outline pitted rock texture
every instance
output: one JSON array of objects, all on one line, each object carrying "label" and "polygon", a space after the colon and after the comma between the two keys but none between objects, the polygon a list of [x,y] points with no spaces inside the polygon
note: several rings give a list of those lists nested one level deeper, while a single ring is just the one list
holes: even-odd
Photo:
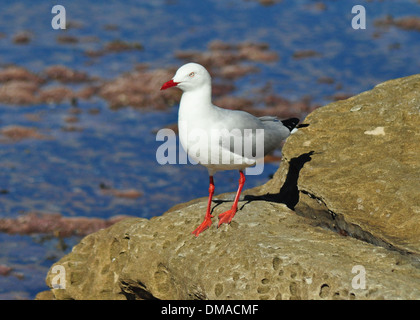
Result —
[{"label": "pitted rock texture", "polygon": [[[295,200],[292,206],[297,212],[350,235],[373,243],[419,256],[420,252],[420,74],[409,77],[388,81],[377,86],[373,89],[348,99],[330,104],[314,111],[304,121],[308,126],[301,129],[289,138],[283,149],[283,164],[272,180],[258,190],[260,194],[276,194],[285,185],[285,181],[295,173],[298,179],[295,183]],[[307,156],[302,166],[303,155]]]},{"label": "pitted rock texture", "polygon": [[[138,218],[125,219],[108,228],[86,236],[70,253],[54,264],[65,268],[66,289],[53,289],[57,274],[50,271],[47,276],[47,284],[52,290],[38,294],[37,299],[420,299],[420,269],[419,262],[420,240],[420,74],[386,82],[360,95],[322,107],[310,114],[304,122],[308,125],[289,137],[283,149],[283,161],[273,179],[263,186],[245,191],[237,213],[231,224],[217,228],[217,215],[230,208],[231,201],[221,201],[213,204],[213,225],[196,239],[191,233],[203,220],[207,199],[199,199],[176,206],[163,215],[149,220]],[[219,195],[216,199],[227,199],[226,195]]]},{"label": "pitted rock texture", "polygon": [[[407,258],[396,252],[332,232],[312,225],[312,220],[297,215],[283,204],[272,203],[263,201],[241,202],[241,208],[231,225],[224,225],[217,230],[215,223],[197,238],[190,234],[196,224],[200,224],[205,206],[204,200],[150,220],[135,218],[124,220],[108,228],[87,236],[75,247],[71,253],[55,264],[63,266],[66,271],[66,289],[52,289],[53,298],[58,299],[338,299],[395,299],[402,298],[411,299],[420,298],[420,272]],[[362,289],[353,284],[358,273],[352,273],[354,266],[362,266],[366,272],[366,287]],[[50,272],[46,281],[51,288],[56,274]],[[228,208],[231,204],[225,203],[214,210],[216,214]]]}]

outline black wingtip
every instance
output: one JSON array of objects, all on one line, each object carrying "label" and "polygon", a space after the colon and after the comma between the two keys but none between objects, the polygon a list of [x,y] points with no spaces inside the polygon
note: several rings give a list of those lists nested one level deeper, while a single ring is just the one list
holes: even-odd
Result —
[{"label": "black wingtip", "polygon": [[283,124],[285,126],[291,131],[296,127],[300,120],[297,118],[291,118],[289,119],[283,120],[281,121]]},{"label": "black wingtip", "polygon": [[307,127],[310,125],[308,124],[300,124],[295,127],[297,128],[302,128]]}]

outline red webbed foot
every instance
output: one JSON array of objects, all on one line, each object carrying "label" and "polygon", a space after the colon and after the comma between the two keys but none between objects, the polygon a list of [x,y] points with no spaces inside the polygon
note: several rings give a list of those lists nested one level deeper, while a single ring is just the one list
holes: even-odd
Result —
[{"label": "red webbed foot", "polygon": [[[199,234],[204,231],[210,227],[212,223],[211,219],[206,217],[202,223],[201,222],[200,226],[195,229],[192,233],[193,234],[194,234],[197,238]],[[214,216],[209,216],[212,217]]]},{"label": "red webbed foot", "polygon": [[231,209],[225,212],[220,214],[218,217],[219,219],[218,226],[219,228],[221,224],[225,223],[230,224],[230,223],[235,215],[237,211],[237,208],[231,208]]}]

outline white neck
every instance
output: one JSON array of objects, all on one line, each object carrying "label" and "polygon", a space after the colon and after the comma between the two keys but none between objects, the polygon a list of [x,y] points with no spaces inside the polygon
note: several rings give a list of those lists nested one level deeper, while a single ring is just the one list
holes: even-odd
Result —
[{"label": "white neck", "polygon": [[183,93],[180,102],[180,112],[187,112],[189,113],[202,112],[206,109],[211,108],[212,104],[211,99],[211,86],[209,85],[207,86],[202,86],[196,90],[186,91]]}]

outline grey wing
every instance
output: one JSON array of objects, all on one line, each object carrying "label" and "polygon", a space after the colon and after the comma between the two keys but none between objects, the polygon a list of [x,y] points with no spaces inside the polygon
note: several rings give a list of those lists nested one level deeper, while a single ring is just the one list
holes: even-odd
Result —
[{"label": "grey wing", "polygon": [[256,117],[244,111],[231,111],[225,114],[229,117],[227,132],[221,137],[222,143],[221,141],[222,148],[228,149],[232,153],[250,158],[260,158],[280,146],[281,141],[289,136],[290,132],[277,117],[272,116]]},{"label": "grey wing", "polygon": [[279,119],[277,117],[273,116],[264,116],[262,117],[258,117],[259,120],[265,122],[263,121],[279,122]]},{"label": "grey wing", "polygon": [[287,138],[290,134],[290,130],[285,126],[283,124],[277,117],[271,116],[265,116],[258,119],[263,123],[264,129],[264,149],[266,155],[275,149],[280,147],[281,141]]}]

